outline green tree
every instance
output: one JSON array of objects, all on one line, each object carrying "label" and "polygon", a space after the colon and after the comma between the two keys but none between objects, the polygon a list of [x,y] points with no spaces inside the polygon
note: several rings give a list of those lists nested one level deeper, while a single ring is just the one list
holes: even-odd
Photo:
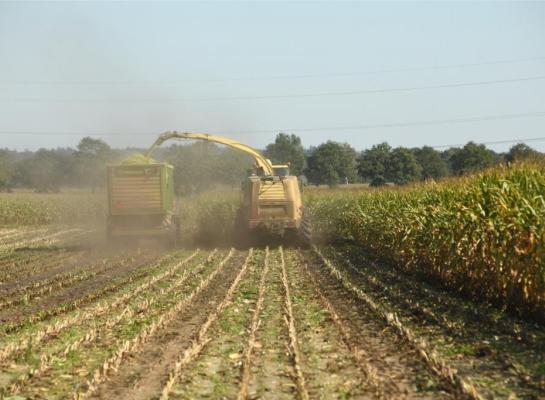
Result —
[{"label": "green tree", "polygon": [[449,176],[454,174],[452,166],[452,157],[462,149],[458,148],[448,148],[448,149],[441,152],[441,158],[445,163],[447,167]]},{"label": "green tree", "polygon": [[175,189],[178,194],[187,195],[198,193],[202,191],[210,189],[216,182],[213,162],[212,159],[216,157],[217,147],[211,143],[205,142],[197,142],[187,145],[171,145],[167,150],[164,156],[165,160],[174,166],[174,179]]},{"label": "green tree", "polygon": [[329,141],[318,146],[311,155],[308,160],[308,167],[305,173],[310,182],[317,184],[325,184],[333,186],[346,181],[351,182],[355,182],[357,178],[357,172],[356,151],[348,144]]},{"label": "green tree", "polygon": [[0,149],[0,191],[10,190],[13,185],[14,174],[15,170],[13,157],[9,151]]},{"label": "green tree", "polygon": [[105,184],[106,170],[106,164],[113,159],[114,153],[108,144],[99,139],[94,139],[89,137],[85,137],[80,141],[74,154],[74,163],[80,183],[91,187],[93,193],[96,188]]},{"label": "green tree", "polygon": [[493,166],[498,160],[498,156],[492,151],[488,149],[483,145],[472,142],[468,142],[463,148],[451,153],[450,159],[451,167],[454,174],[460,175],[481,170]]},{"label": "green tree", "polygon": [[402,185],[419,180],[421,176],[422,167],[419,165],[415,156],[411,150],[402,147],[398,147],[393,150],[390,155],[386,170],[386,176],[388,180],[398,185]]},{"label": "green tree", "polygon": [[200,141],[187,145],[172,145],[165,150],[164,159],[175,167],[174,176],[176,193],[183,195],[191,195],[222,186],[239,186],[241,182],[246,179],[248,170],[254,165],[252,158],[240,151],[221,147],[209,142]]},{"label": "green tree", "polygon": [[386,184],[387,178],[387,167],[390,161],[391,151],[391,147],[385,142],[374,146],[370,149],[364,150],[358,159],[358,173],[364,180],[369,181],[371,186],[380,186]]},{"label": "green tree", "polygon": [[24,185],[33,189],[37,192],[45,193],[52,192],[56,192],[60,191],[61,186],[67,182],[64,165],[69,162],[69,155],[60,151],[43,149],[39,149],[31,158],[19,161],[16,165],[18,180]]},{"label": "green tree", "polygon": [[449,173],[448,163],[442,158],[442,154],[438,151],[428,146],[423,146],[425,147],[412,149],[417,161],[422,168],[421,175],[421,180],[434,179],[439,179],[448,175]]},{"label": "green tree", "polygon": [[505,160],[508,162],[513,162],[528,159],[534,159],[542,156],[542,154],[529,146],[523,143],[519,143],[512,146],[509,151],[505,156]]},{"label": "green tree", "polygon": [[298,136],[293,134],[289,135],[284,133],[279,133],[276,137],[275,142],[268,145],[263,154],[275,164],[284,164],[289,162],[291,165],[291,174],[298,176],[302,174],[304,169],[306,160],[305,153],[301,140]]}]

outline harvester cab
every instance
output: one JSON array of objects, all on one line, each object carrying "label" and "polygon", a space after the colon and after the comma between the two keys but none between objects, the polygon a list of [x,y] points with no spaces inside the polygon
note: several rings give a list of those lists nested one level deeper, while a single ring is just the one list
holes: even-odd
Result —
[{"label": "harvester cab", "polygon": [[290,164],[286,164],[282,165],[272,165],[273,173],[274,176],[277,176],[281,177],[290,176]]}]

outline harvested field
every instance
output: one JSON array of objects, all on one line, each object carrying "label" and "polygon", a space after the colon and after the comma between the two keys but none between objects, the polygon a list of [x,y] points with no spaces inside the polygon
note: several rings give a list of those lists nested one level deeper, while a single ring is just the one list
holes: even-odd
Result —
[{"label": "harvested field", "polygon": [[100,245],[97,234],[83,229],[49,228],[7,228],[1,230],[0,261],[0,397],[8,399],[115,399],[193,399],[197,398],[268,399],[357,399],[540,398],[545,397],[545,335],[541,326],[511,317],[503,312],[470,302],[377,260],[360,249],[350,245],[297,248],[276,247],[245,249],[224,248],[160,250],[143,246],[116,251]]}]

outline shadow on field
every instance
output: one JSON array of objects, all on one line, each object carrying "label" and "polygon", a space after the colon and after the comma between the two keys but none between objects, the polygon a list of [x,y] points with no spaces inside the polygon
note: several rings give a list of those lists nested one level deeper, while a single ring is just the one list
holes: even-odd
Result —
[{"label": "shadow on field", "polygon": [[308,247],[308,243],[301,236],[294,234],[279,235],[255,231],[257,232],[250,232],[238,233],[221,238],[217,237],[211,238],[197,238],[191,241],[191,247],[210,248],[220,247],[221,248],[229,248],[233,247],[239,250],[247,250],[251,248],[265,249],[266,247],[275,248],[281,246],[285,248],[297,248]]},{"label": "shadow on field", "polygon": [[24,247],[19,247],[12,252],[17,253],[48,253],[52,251],[73,252],[93,250],[98,246],[91,244],[86,244],[80,243],[82,244],[65,245],[67,246],[57,245],[44,246],[32,247],[28,246]]},{"label": "shadow on field", "polygon": [[[114,242],[104,240],[102,245],[97,243],[92,249],[93,251],[108,252],[147,252],[162,253],[180,249],[194,249],[198,248],[205,249],[222,248],[226,249],[231,248],[235,248],[239,250],[247,250],[251,248],[265,249],[266,247],[273,248],[281,246],[285,248],[297,248],[308,247],[308,244],[301,240],[295,240],[291,238],[275,236],[260,237],[256,236],[254,237],[248,237],[243,239],[230,237],[199,240],[181,240],[179,244],[173,245],[158,238],[143,238],[126,240],[119,240]],[[81,249],[90,250],[90,247],[81,246]],[[74,245],[72,249],[77,248]]]},{"label": "shadow on field", "polygon": [[177,245],[172,245],[170,237],[121,237],[109,238],[106,234],[106,229],[95,229],[92,240],[75,245],[65,246],[58,246],[58,250],[63,249],[70,251],[86,250],[98,253],[105,253],[110,254],[120,252],[137,252],[164,253],[179,249],[192,249],[235,248],[239,250],[247,250],[251,248],[265,249],[266,247],[275,248],[281,246],[285,248],[300,248],[309,246],[297,232],[289,232],[284,235],[272,234],[262,230],[250,231],[246,229],[238,229],[231,225],[227,227],[219,227],[214,233],[209,229],[182,232]]}]

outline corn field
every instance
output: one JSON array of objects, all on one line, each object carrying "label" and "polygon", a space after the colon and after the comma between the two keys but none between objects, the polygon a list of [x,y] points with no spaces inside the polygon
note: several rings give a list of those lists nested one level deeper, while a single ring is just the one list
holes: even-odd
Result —
[{"label": "corn field", "polygon": [[241,200],[241,194],[235,191],[225,191],[223,192],[215,192],[205,193],[189,198],[180,198],[178,201],[178,212],[182,223],[182,236],[193,242],[208,245],[231,244],[233,240],[237,215]]},{"label": "corn field", "polygon": [[43,399],[197,399],[201,398],[260,399],[536,399],[545,398],[545,330],[538,317],[543,314],[543,216],[544,166],[530,164],[492,170],[471,177],[404,188],[341,190],[305,190],[305,202],[311,214],[313,242],[309,247],[288,243],[257,247],[231,247],[240,195],[236,193],[212,193],[180,199],[178,210],[182,223],[183,246],[167,248],[144,242],[126,246],[113,245],[104,241],[104,231],[93,222],[104,217],[104,197],[72,193],[55,195],[7,194],[0,196],[0,298],[0,400]]},{"label": "corn field", "polygon": [[106,215],[106,211],[104,198],[105,194],[97,194],[78,192],[77,193],[57,194],[13,193],[0,193],[0,225],[32,225],[65,224],[103,222]]},{"label": "corn field", "polygon": [[377,190],[361,194],[341,191],[323,193],[317,192],[307,195],[307,204],[313,216],[314,228],[325,240],[352,241],[380,259],[391,262],[408,271],[419,272],[437,279],[452,289],[468,293],[477,298],[500,304],[524,313],[531,313],[538,317],[545,315],[545,166],[541,164],[523,164],[510,167],[496,168],[474,176],[396,190]]},{"label": "corn field", "polygon": [[[104,225],[107,214],[106,193],[93,193],[72,192],[59,194],[11,193],[0,194],[0,226],[41,226],[62,224],[67,225]],[[186,242],[197,242],[203,244],[224,244],[232,242],[231,238],[235,233],[235,223],[241,198],[239,193],[234,191],[224,191],[220,192],[206,193],[191,197],[182,197],[177,200],[177,213],[183,222],[182,227],[182,235]]]}]

